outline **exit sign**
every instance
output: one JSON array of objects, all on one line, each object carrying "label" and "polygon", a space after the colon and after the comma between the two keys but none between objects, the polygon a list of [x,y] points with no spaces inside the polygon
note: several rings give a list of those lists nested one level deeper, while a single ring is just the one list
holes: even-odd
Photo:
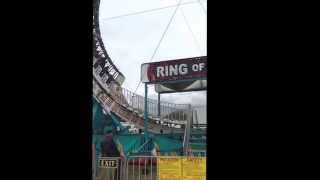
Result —
[{"label": "exit sign", "polygon": [[99,159],[99,167],[104,168],[117,168],[118,164],[118,159]]}]

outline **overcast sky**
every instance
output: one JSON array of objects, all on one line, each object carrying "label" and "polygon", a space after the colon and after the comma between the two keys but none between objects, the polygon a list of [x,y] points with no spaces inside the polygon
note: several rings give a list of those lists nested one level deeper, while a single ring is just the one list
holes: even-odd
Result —
[{"label": "overcast sky", "polygon": [[[200,0],[202,7],[197,0],[182,0],[181,3],[191,2],[191,3],[180,6],[160,46],[152,61],[151,58],[170,19],[174,12],[176,7],[173,7],[151,12],[128,16],[117,18],[110,18],[131,13],[164,7],[177,4],[179,0],[101,0],[100,13],[100,25],[103,42],[109,55],[114,63],[126,77],[123,87],[132,91],[134,91],[140,80],[140,68],[142,63],[153,61],[153,62],[166,60],[199,56],[206,56],[206,41],[207,37],[206,28],[206,16],[207,0]],[[199,92],[191,92],[162,95],[162,100],[177,103],[206,104],[206,90]],[[149,98],[156,98],[157,96],[153,86],[149,84]],[[144,95],[144,86],[142,83],[137,90],[137,94]],[[187,25],[184,15],[188,22],[194,35],[194,39]]]}]

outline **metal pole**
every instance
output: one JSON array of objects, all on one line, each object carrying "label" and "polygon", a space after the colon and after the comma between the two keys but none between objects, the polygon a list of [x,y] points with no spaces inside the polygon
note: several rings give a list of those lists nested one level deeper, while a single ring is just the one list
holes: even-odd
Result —
[{"label": "metal pole", "polygon": [[184,153],[185,155],[189,154],[187,153],[189,146],[190,135],[191,131],[191,126],[190,128],[191,124],[192,118],[193,115],[191,109],[190,111],[191,107],[190,105],[189,107],[189,111],[187,111],[187,123],[185,129],[184,141],[183,143],[184,149]]},{"label": "metal pole", "polygon": [[147,133],[148,129],[147,130],[148,124],[147,120],[148,116],[148,105],[147,101],[148,91],[147,83],[145,83],[145,98],[144,100],[145,104],[144,108],[145,106],[144,111],[144,125],[145,129],[144,131],[145,143],[148,139],[148,131]]},{"label": "metal pole", "polygon": [[93,180],[96,180],[96,152],[95,145],[93,145],[93,150],[92,148],[93,155],[92,159],[93,173]]},{"label": "metal pole", "polygon": [[158,93],[158,116],[160,119],[161,113],[161,109],[160,106],[161,108],[160,104],[161,106],[160,99],[160,93]]}]

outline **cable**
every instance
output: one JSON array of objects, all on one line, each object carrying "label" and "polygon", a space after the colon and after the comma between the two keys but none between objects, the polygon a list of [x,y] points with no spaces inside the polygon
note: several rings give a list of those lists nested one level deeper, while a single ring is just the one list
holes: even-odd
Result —
[{"label": "cable", "polygon": [[187,20],[187,19],[184,13],[182,8],[180,8],[181,13],[188,28],[191,33],[192,36],[194,41],[195,41],[197,47],[199,51],[202,55],[204,54],[200,47],[198,40],[196,39],[191,27]]},{"label": "cable", "polygon": [[204,7],[200,0],[198,0],[198,2],[205,13],[206,16],[207,12]]},{"label": "cable", "polygon": [[[182,0],[180,0],[176,7],[175,11],[174,12],[171,17],[170,21],[169,21],[168,25],[167,25],[165,30],[164,33],[163,33],[161,38],[157,45],[157,46],[150,60],[151,63],[157,51],[160,46],[161,43],[164,38],[165,35],[168,30],[171,23],[172,22],[175,15],[180,5]],[[137,90],[141,83],[141,82],[140,80],[134,92],[135,94]]]},{"label": "cable", "polygon": [[[164,7],[152,9],[142,11],[138,12],[131,13],[117,16],[107,18],[103,18],[102,21],[113,20],[111,19],[116,19],[128,16],[137,15],[151,12],[165,9],[180,6],[178,5],[180,4],[174,4],[176,5],[172,5]],[[180,5],[184,5],[196,3],[198,3],[198,1],[193,1],[189,2],[181,3]]]},{"label": "cable", "polygon": [[[204,7],[200,0],[198,0],[199,3],[206,17],[207,17],[207,12]],[[207,36],[207,23],[205,24],[206,26],[205,25],[206,34],[205,32],[206,36]],[[206,38],[206,42],[205,47],[207,47],[207,37]],[[207,48],[206,51],[207,53]]]}]

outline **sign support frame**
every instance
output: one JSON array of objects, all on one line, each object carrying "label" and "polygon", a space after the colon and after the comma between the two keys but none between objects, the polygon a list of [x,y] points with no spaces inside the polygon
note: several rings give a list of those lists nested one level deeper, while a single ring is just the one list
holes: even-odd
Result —
[{"label": "sign support frame", "polygon": [[160,97],[160,93],[158,93],[158,108],[157,106],[158,110],[158,116],[161,121],[161,108]]},{"label": "sign support frame", "polygon": [[148,93],[148,83],[144,83],[145,85],[145,91],[144,104],[145,102],[144,107],[144,137],[146,143],[149,139],[148,132],[148,107],[147,99]]},{"label": "sign support frame", "polygon": [[[204,87],[202,81],[200,87],[197,83],[193,85],[194,81],[201,81],[207,79],[207,56],[200,56],[202,57],[197,57],[181,59],[167,61],[163,61],[151,63],[147,63],[141,64],[141,77],[140,82],[144,83],[145,87],[144,106],[144,134],[143,138],[145,143],[149,141],[150,139],[148,131],[148,112],[148,84],[157,84],[165,86],[165,84],[173,84],[187,82],[191,82],[191,84],[184,84],[180,87],[175,87],[172,92],[166,92],[163,90],[156,91],[158,94],[157,115],[161,123],[161,108],[160,95],[168,93],[177,93],[195,91],[202,91],[207,89],[206,83]],[[189,144],[189,138],[191,131],[192,124],[193,114],[191,110],[191,105],[189,105],[189,112],[187,116],[188,118],[188,122],[185,128],[184,147],[184,155],[186,152],[186,150]]]}]

